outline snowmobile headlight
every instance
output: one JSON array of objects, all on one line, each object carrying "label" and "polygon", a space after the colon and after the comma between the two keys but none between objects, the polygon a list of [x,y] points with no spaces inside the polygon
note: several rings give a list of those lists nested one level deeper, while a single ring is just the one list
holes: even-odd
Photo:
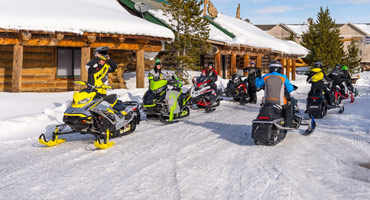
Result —
[{"label": "snowmobile headlight", "polygon": [[85,104],[90,101],[91,97],[90,98],[86,98],[82,100],[79,101],[78,104]]}]

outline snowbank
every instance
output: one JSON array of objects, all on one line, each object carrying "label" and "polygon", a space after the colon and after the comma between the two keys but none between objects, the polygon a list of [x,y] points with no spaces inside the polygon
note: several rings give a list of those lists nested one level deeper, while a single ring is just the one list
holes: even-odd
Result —
[{"label": "snowbank", "polygon": [[67,0],[63,1],[27,0],[22,0],[18,1],[2,1],[2,8],[4,8],[0,14],[0,28],[16,30],[29,30],[55,32],[68,32],[82,34],[86,32],[137,35],[151,36],[169,38],[173,39],[174,35],[172,31],[166,28],[132,15],[115,0]]},{"label": "snowbank", "polygon": [[370,71],[366,71],[360,74],[360,78],[357,80],[356,85],[361,86],[366,86],[370,87]]}]

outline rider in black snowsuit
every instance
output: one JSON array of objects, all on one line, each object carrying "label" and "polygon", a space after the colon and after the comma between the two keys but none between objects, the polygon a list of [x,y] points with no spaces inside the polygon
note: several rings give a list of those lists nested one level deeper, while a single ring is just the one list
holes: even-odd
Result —
[{"label": "rider in black snowsuit", "polygon": [[342,66],[341,74],[342,74],[344,81],[346,84],[349,91],[354,92],[354,88],[350,80],[351,80],[351,76],[349,72],[348,71],[348,67],[344,65],[345,66]]},{"label": "rider in black snowsuit", "polygon": [[261,72],[260,68],[258,68],[253,60],[250,62],[250,66],[248,69],[248,85],[247,90],[249,97],[250,95],[249,103],[255,104],[257,101],[257,96],[256,91],[257,93],[257,88],[255,82],[257,78],[261,78]]},{"label": "rider in black snowsuit", "polygon": [[344,78],[345,80],[344,74],[345,73],[341,72],[341,66],[337,64],[333,70],[328,76],[333,82],[333,84],[332,88],[335,88],[336,84],[337,85],[339,86],[341,90],[341,94],[344,95],[345,93],[345,86],[343,84]]}]

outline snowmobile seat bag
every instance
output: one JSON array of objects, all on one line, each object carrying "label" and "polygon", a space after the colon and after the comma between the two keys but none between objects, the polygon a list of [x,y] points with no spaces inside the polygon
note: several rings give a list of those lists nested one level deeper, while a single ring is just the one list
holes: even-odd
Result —
[{"label": "snowmobile seat bag", "polygon": [[266,103],[261,107],[260,112],[258,116],[258,119],[264,118],[269,120],[273,120],[278,119],[283,117],[282,108],[280,105],[274,104],[270,104]]},{"label": "snowmobile seat bag", "polygon": [[273,130],[273,126],[275,126],[271,123],[253,123],[252,126],[252,138],[254,139],[267,141],[268,140],[271,138],[271,134]]}]

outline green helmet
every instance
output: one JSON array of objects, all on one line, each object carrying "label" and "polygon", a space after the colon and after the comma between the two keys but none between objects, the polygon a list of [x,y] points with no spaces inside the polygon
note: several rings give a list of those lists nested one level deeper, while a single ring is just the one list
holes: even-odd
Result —
[{"label": "green helmet", "polygon": [[157,58],[155,61],[155,66],[160,65],[161,65],[161,63],[159,59]]},{"label": "green helmet", "polygon": [[344,70],[348,71],[348,67],[344,65],[343,65],[341,69]]}]

